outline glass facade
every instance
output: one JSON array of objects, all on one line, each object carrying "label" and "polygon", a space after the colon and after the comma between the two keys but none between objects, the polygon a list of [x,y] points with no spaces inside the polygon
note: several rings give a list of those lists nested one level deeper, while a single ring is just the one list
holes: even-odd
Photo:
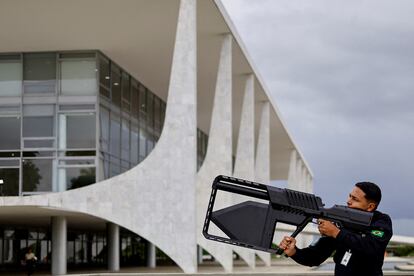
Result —
[{"label": "glass facade", "polygon": [[[0,273],[4,271],[17,273],[24,268],[21,264],[28,249],[31,248],[33,252],[38,258],[37,266],[39,270],[49,270],[51,265],[52,246],[51,241],[51,232],[49,228],[37,227],[32,227],[28,228],[5,226],[0,225]],[[107,234],[105,230],[83,230],[70,228],[67,233],[67,264],[69,269],[83,267],[107,267]],[[148,241],[124,228],[120,228],[120,265],[124,267],[127,266],[145,266],[147,262],[148,248]],[[163,252],[157,248],[156,251],[156,259],[157,265],[174,265],[174,262]]]},{"label": "glass facade", "polygon": [[24,259],[24,256],[28,248],[32,248],[33,251],[38,258],[38,266],[41,268],[50,266],[51,248],[51,240],[50,233],[44,229],[32,228],[28,229],[16,227],[4,226],[0,226],[0,267],[10,272],[17,268],[21,267],[21,263]]},{"label": "glass facade", "polygon": [[5,196],[27,195],[41,193],[62,191],[96,182],[97,138],[96,139],[97,88],[96,52],[91,51],[86,53],[69,52],[65,53],[51,52],[15,54],[6,54],[0,55],[0,126],[4,131],[0,132],[0,176],[3,184],[0,184],[0,193]]},{"label": "glass facade", "polygon": [[[111,60],[98,51],[72,51],[70,52],[56,52],[0,54],[0,129],[5,130],[0,132],[0,179],[4,181],[0,186],[0,195],[7,196],[26,195],[49,192],[58,192],[81,187],[115,176],[133,167],[146,158],[155,146],[161,134],[167,104],[152,92],[148,88]],[[206,152],[208,136],[200,130],[197,130],[197,168],[201,166]]]},{"label": "glass facade", "polygon": [[[62,191],[79,188],[117,175],[133,167],[146,158],[155,146],[160,137],[165,117],[166,103],[131,75],[98,51],[61,52],[0,54],[0,196],[19,196]],[[51,244],[50,229],[12,227],[12,225],[0,225],[0,269],[19,268],[25,253],[30,246],[39,258],[39,265],[50,269]],[[68,266],[104,266],[107,262],[106,233],[68,230],[67,252]],[[122,228],[120,235],[120,249],[121,265],[146,265],[148,242],[140,237]],[[197,169],[201,166],[206,152],[208,136],[200,130],[197,130]],[[157,248],[157,264],[172,264],[171,259]]]}]

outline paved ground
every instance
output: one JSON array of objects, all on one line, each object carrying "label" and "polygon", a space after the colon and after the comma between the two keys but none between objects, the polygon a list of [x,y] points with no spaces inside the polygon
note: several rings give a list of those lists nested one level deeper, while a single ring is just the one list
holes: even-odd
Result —
[{"label": "paved ground", "polygon": [[[235,264],[233,273],[225,273],[223,269],[215,263],[205,263],[200,266],[197,276],[212,276],[216,275],[225,276],[244,276],[248,275],[257,276],[267,276],[271,275],[280,276],[296,276],[303,275],[324,276],[333,275],[333,264],[328,261],[327,263],[317,269],[300,266],[296,264],[290,259],[274,259],[272,262],[272,266],[268,267],[265,266],[259,262],[256,268],[252,269],[248,267],[241,261],[236,261]],[[143,267],[134,267],[122,268],[118,273],[110,273],[106,270],[68,271],[68,275],[73,276],[77,275],[88,276],[99,276],[103,275],[112,276],[126,276],[141,275],[145,274],[147,276],[165,276],[169,275],[174,276],[185,275],[177,266],[161,266],[154,269],[151,269]],[[398,271],[393,269],[396,264],[406,265],[414,259],[391,258],[387,258],[384,268],[384,275],[402,276],[403,275],[414,275],[414,271]],[[34,276],[47,276],[51,275],[50,272],[44,271],[45,272],[39,271]],[[0,275],[14,275],[18,276],[25,275],[24,272],[16,273],[0,273]]]}]

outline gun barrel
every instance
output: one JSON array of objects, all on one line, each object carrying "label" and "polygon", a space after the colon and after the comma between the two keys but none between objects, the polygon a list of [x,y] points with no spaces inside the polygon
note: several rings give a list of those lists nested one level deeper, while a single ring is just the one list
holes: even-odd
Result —
[{"label": "gun barrel", "polygon": [[253,197],[266,200],[269,200],[269,196],[267,192],[265,191],[261,191],[256,189],[244,187],[236,185],[232,185],[227,183],[219,182],[218,182],[214,185],[220,190],[235,193],[242,195]]}]

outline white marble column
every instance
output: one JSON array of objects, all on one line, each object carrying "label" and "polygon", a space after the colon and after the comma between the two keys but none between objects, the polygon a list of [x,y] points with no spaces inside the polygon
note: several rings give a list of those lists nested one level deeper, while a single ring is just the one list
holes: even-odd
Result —
[{"label": "white marble column", "polygon": [[288,188],[294,190],[296,189],[297,185],[297,153],[295,149],[292,149],[290,156],[289,170],[288,173]]},{"label": "white marble column", "polygon": [[[222,265],[226,272],[231,272],[233,263],[232,252],[232,247],[226,244],[209,241],[202,234],[202,230],[209,200],[211,193],[211,186],[214,178],[219,174],[228,175],[232,175],[232,40],[232,36],[228,34],[223,36],[223,40],[221,50],[215,90],[215,94],[210,127],[207,151],[204,161],[197,175],[197,241],[200,246],[205,249]],[[219,192],[216,197],[215,206],[215,210],[231,205],[231,198],[229,194],[224,192]],[[210,226],[209,232],[223,237],[223,233],[212,223]]]},{"label": "white marble column", "polygon": [[310,172],[307,176],[308,181],[307,182],[308,192],[310,193],[314,193],[313,188],[313,180],[311,175]]},{"label": "white marble column", "polygon": [[150,268],[155,268],[156,266],[156,247],[153,243],[149,242],[147,244],[147,267]]},{"label": "white marble column", "polygon": [[65,275],[67,271],[67,222],[65,217],[51,217],[52,239],[52,259],[51,270],[53,275]]},{"label": "white marble column", "polygon": [[297,159],[297,163],[296,170],[297,168],[296,175],[296,189],[294,190],[303,191],[303,163],[299,156]]},{"label": "white marble column", "polygon": [[[268,185],[270,184],[270,104],[266,100],[262,105],[260,124],[257,145],[255,165],[255,180],[260,183]],[[271,266],[271,255],[268,253],[260,251],[257,251],[257,255],[262,259],[266,266]]]},{"label": "white marble column", "polygon": [[[254,76],[250,74],[246,77],[246,81],[243,101],[241,114],[241,118],[239,130],[235,164],[234,171],[234,177],[250,180],[254,180],[255,168],[255,139],[254,130],[255,132],[254,123]],[[234,251],[247,263],[249,267],[254,268],[255,266],[255,251],[240,247],[234,247]],[[232,195],[234,204],[245,201],[240,195]]]},{"label": "white marble column", "polygon": [[307,168],[303,161],[302,162],[303,166],[302,167],[301,180],[302,178],[301,184],[301,188],[303,192],[307,192],[308,191],[307,186]]},{"label": "white marble column", "polygon": [[107,228],[108,254],[108,270],[111,271],[119,271],[120,267],[120,241],[119,230],[119,226],[113,223],[107,223]]}]

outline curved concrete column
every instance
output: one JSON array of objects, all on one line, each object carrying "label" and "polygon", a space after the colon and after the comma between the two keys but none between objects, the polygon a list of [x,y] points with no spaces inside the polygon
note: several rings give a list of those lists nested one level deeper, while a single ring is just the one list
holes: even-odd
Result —
[{"label": "curved concrete column", "polygon": [[[239,132],[234,172],[234,176],[240,178],[250,180],[254,179],[255,162],[254,153],[255,138],[254,131],[255,131],[254,124],[254,76],[250,74],[247,77],[245,87]],[[255,251],[240,247],[234,247],[234,251],[247,263],[249,267],[255,268]],[[244,201],[241,195],[232,195],[234,205],[235,204]]]},{"label": "curved concrete column", "polygon": [[288,175],[288,188],[291,189],[296,189],[297,185],[297,168],[296,170],[297,164],[297,154],[296,150],[293,149],[291,152],[290,159]]},{"label": "curved concrete column", "polygon": [[[260,183],[268,185],[270,184],[270,106],[269,102],[263,102],[262,108],[257,146],[256,154],[255,167],[255,180]],[[261,251],[257,251],[257,255],[262,259],[266,266],[271,266],[271,257],[270,253],[263,252]]]},{"label": "curved concrete column", "polygon": [[303,191],[303,168],[304,168],[302,160],[298,157],[296,165],[296,190],[304,192]]},{"label": "curved concrete column", "polygon": [[307,183],[308,191],[309,193],[313,193],[314,192],[313,189],[313,180],[311,175],[309,173],[307,176]]},{"label": "curved concrete column", "polygon": [[[232,271],[233,258],[231,246],[224,244],[207,240],[202,234],[202,229],[204,224],[204,220],[211,192],[211,186],[214,178],[219,174],[228,175],[232,174],[232,35],[225,35],[223,39],[218,69],[211,123],[210,128],[207,151],[204,161],[197,175],[196,185],[197,187],[197,243],[211,254],[224,268],[227,273]],[[229,193],[217,193],[215,204],[215,209],[220,209],[231,204]],[[224,234],[218,228],[211,224],[209,232],[223,236]]]},{"label": "curved concrete column", "polygon": [[164,127],[162,134],[156,146],[147,158],[137,166],[122,174],[107,180],[85,187],[60,193],[25,197],[17,197],[3,198],[3,204],[7,206],[42,206],[83,213],[101,218],[126,228],[152,242],[170,257],[187,273],[193,273],[197,270],[196,247],[196,220],[195,216],[196,202],[195,178],[196,172],[196,36],[196,0],[181,0],[178,21]]},{"label": "curved concrete column", "polygon": [[[292,150],[290,158],[290,161],[288,177],[288,188],[293,190],[304,191],[304,187],[303,182],[304,182],[303,175],[303,168],[302,161],[300,160],[296,150]],[[307,239],[301,234],[300,233],[296,239],[298,248],[303,248],[307,243]],[[289,235],[293,232],[279,231],[275,236],[274,241],[277,245],[284,236]],[[290,229],[290,227],[286,227],[281,225],[282,228]]]},{"label": "curved concrete column", "polygon": [[[292,150],[289,171],[288,185],[289,189],[291,189],[307,193],[311,192],[308,187],[308,181],[307,174],[308,176],[308,171],[305,165],[301,159],[300,159],[295,150]],[[308,246],[312,242],[313,236],[305,235],[301,233],[296,237],[298,247],[301,248]],[[283,232],[277,236],[281,238],[281,235],[291,234],[292,233]],[[313,226],[309,225],[304,230],[309,230]]]},{"label": "curved concrete column", "polygon": [[[302,246],[304,247],[308,246],[312,243],[314,239],[314,235],[304,234],[304,232],[317,232],[317,227],[313,224],[308,224],[308,225],[301,234],[302,238]],[[305,168],[303,175],[304,191],[305,192],[314,194],[313,190],[311,176],[308,170],[306,169]]]},{"label": "curved concrete column", "polygon": [[302,165],[301,180],[301,191],[306,192],[307,192],[307,182],[306,184],[307,180],[306,176],[307,172],[307,169],[304,163],[302,161]]}]

